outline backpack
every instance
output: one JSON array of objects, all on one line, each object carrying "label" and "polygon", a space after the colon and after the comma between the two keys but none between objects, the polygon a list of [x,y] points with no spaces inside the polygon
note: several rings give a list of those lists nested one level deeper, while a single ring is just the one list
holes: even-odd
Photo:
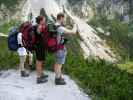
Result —
[{"label": "backpack", "polygon": [[53,53],[59,50],[59,49],[63,49],[64,47],[64,45],[62,44],[58,44],[57,33],[58,35],[57,29],[61,26],[56,26],[55,23],[51,23],[47,24],[48,35],[47,44],[48,51],[51,53]]},{"label": "backpack", "polygon": [[8,42],[8,46],[9,50],[13,51],[17,51],[17,50],[19,47],[18,43],[17,38],[19,31],[18,33],[17,28],[13,27],[15,28],[13,28],[9,31]]},{"label": "backpack", "polygon": [[[48,17],[47,15],[46,20],[44,24],[44,28],[40,29],[40,32],[43,34],[41,34],[43,41],[44,48],[50,53],[54,53],[60,49],[63,49],[64,47],[64,45],[62,44],[58,44],[57,35],[57,28],[60,26],[56,26],[54,21],[49,18]],[[38,41],[37,39],[36,41]],[[37,27],[36,28],[37,30]],[[37,31],[36,32],[37,34]]]},{"label": "backpack", "polygon": [[20,30],[19,30],[22,34],[22,39],[23,45],[26,49],[30,51],[34,50],[34,46],[36,42],[35,31],[34,33],[34,28],[30,22],[25,22],[20,26]]}]

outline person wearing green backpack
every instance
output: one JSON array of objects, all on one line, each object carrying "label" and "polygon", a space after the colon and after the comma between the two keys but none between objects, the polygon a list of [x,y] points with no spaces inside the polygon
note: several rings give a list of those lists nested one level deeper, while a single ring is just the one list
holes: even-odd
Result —
[{"label": "person wearing green backpack", "polygon": [[22,38],[22,34],[20,31],[17,36],[18,46],[19,46],[17,51],[19,56],[20,61],[19,66],[21,73],[21,77],[28,77],[29,75],[30,74],[26,71],[25,64],[27,53],[26,49],[23,45]]},{"label": "person wearing green backpack", "polygon": [[55,84],[58,85],[65,85],[66,83],[62,75],[62,66],[65,62],[65,59],[67,54],[67,50],[65,46],[65,45],[67,41],[67,40],[64,35],[67,34],[76,34],[77,32],[77,25],[75,24],[72,30],[70,30],[64,27],[64,25],[65,15],[63,13],[59,13],[57,16],[57,20],[55,25],[57,26],[57,40],[58,44],[60,44],[64,46],[62,47],[55,52],[55,62],[54,66],[55,76]]}]

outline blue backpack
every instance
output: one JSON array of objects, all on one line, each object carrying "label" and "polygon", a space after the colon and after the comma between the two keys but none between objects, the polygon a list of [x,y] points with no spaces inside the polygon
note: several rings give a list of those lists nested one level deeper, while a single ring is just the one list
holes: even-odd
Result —
[{"label": "blue backpack", "polygon": [[9,50],[13,51],[17,51],[17,50],[19,47],[18,43],[17,38],[18,33],[17,28],[13,27],[15,28],[13,28],[9,31],[8,42],[8,46]]}]

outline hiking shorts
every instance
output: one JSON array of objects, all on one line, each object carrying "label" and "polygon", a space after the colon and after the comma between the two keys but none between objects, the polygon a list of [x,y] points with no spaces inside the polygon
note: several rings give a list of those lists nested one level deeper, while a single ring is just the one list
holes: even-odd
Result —
[{"label": "hiking shorts", "polygon": [[17,51],[19,56],[26,56],[27,54],[27,52],[25,48],[24,47],[20,47],[20,49],[19,47]]},{"label": "hiking shorts", "polygon": [[39,61],[41,61],[45,60],[46,56],[46,51],[43,45],[44,44],[36,44],[35,51],[36,55],[36,59]]},{"label": "hiking shorts", "polygon": [[65,63],[65,59],[66,59],[67,52],[66,48],[62,49],[61,49],[57,51],[55,55],[56,55],[56,59],[55,59],[57,64],[64,64]]}]

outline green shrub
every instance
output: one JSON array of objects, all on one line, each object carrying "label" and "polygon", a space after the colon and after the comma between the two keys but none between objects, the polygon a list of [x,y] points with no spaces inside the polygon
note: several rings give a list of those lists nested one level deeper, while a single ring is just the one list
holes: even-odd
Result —
[{"label": "green shrub", "polygon": [[19,61],[17,54],[8,50],[7,39],[2,37],[0,37],[0,49],[1,47],[0,52],[0,69],[6,69],[15,68],[13,67],[18,66],[18,59]]},{"label": "green shrub", "polygon": [[109,25],[109,32],[111,32],[110,38],[114,41],[116,41],[116,43],[123,43],[121,42],[125,41],[125,38],[126,40],[129,33],[129,29],[128,24],[120,22],[121,21],[115,20],[111,20],[109,23],[110,27]]},{"label": "green shrub", "polygon": [[128,61],[118,64],[118,67],[122,70],[126,71],[131,74],[133,74],[133,61]]},{"label": "green shrub", "polygon": [[[82,59],[84,58],[77,57],[80,59],[76,59],[70,62],[68,61],[66,62],[72,65],[68,67],[65,67],[65,71],[81,86],[88,95],[91,95],[92,99],[93,100],[132,100],[133,98],[132,94],[133,92],[133,88],[132,83],[133,85],[133,79],[132,81],[133,76],[125,71],[120,70],[116,65],[106,63],[105,61],[95,61],[95,60],[90,62],[86,61],[86,62]],[[72,55],[71,57],[73,57]]]},{"label": "green shrub", "polygon": [[108,32],[110,32],[110,35],[108,36],[99,33],[99,35],[100,37],[105,39],[106,40],[108,45],[109,45],[116,55],[120,56],[122,59],[123,60],[127,60],[127,59],[129,60],[133,58],[132,45],[133,40],[130,36],[129,38],[129,34],[131,31],[131,27],[126,23],[120,21],[116,19],[109,20],[105,17],[95,17],[88,23],[91,25],[95,28],[99,27],[103,29],[104,31],[105,29],[105,33]]},{"label": "green shrub", "polygon": [[19,22],[19,20],[17,24],[16,21],[17,20],[11,20],[11,21],[6,23],[1,26],[0,27],[0,32],[6,34],[8,34],[9,31],[11,27],[12,27],[16,26]]},{"label": "green shrub", "polygon": [[14,10],[14,8],[19,2],[19,0],[0,0],[0,5],[3,4],[9,9]]},{"label": "green shrub", "polygon": [[68,53],[66,63],[64,66],[64,71],[74,79],[83,89],[88,95],[91,95],[92,99],[93,100],[132,100],[133,98],[132,94],[133,92],[133,79],[132,81],[133,75],[128,73],[127,71],[123,70],[116,65],[109,63],[103,60],[93,60],[89,61],[87,60],[85,61],[82,55],[82,51],[79,49],[79,45],[77,45],[77,43],[76,36],[75,38],[71,40],[71,44],[68,45]]}]

